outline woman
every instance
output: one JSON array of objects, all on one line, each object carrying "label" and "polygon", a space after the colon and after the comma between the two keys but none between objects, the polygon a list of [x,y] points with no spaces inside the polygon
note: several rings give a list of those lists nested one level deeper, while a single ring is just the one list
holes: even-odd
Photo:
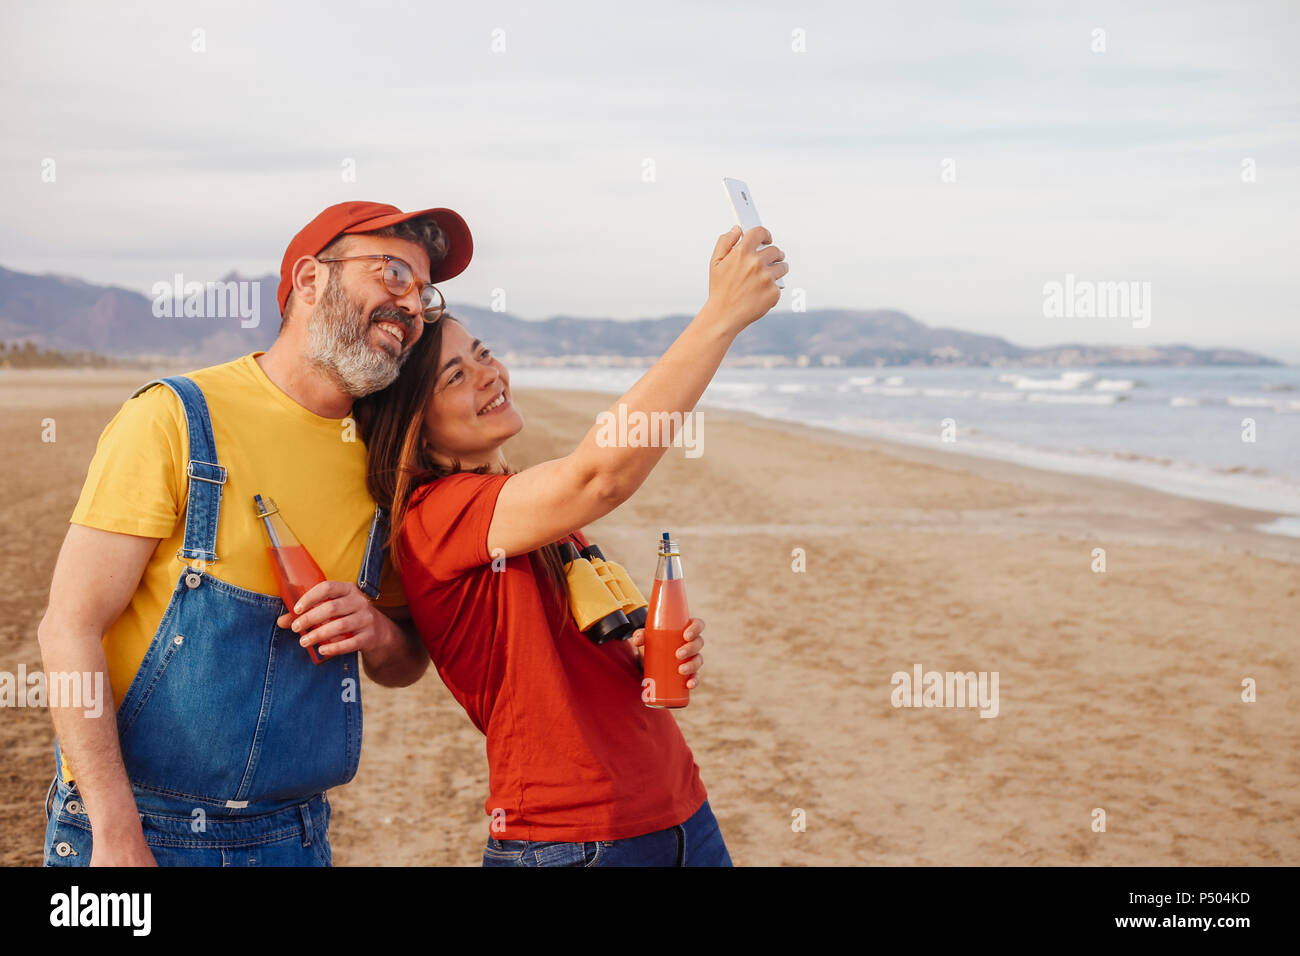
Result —
[{"label": "woman", "polygon": [[[391,550],[417,628],[441,677],[487,739],[492,826],[483,865],[727,865],[731,863],[692,756],[671,714],[641,704],[641,667],[635,649],[622,641],[592,644],[570,617],[558,542],[614,509],[633,494],[665,452],[665,447],[602,447],[595,426],[571,454],[512,474],[501,448],[524,424],[512,402],[507,369],[458,321],[446,316],[421,334],[394,386],[357,402],[353,412],[368,449],[370,492],[392,512]],[[709,297],[705,306],[658,362],[620,399],[628,413],[691,412],[736,336],[779,301],[775,280],[789,271],[780,250],[771,245],[767,229],[733,230],[719,238],[710,263]],[[699,649],[702,622],[692,620],[686,656]],[[700,666],[698,656],[679,669],[690,675]]]}]

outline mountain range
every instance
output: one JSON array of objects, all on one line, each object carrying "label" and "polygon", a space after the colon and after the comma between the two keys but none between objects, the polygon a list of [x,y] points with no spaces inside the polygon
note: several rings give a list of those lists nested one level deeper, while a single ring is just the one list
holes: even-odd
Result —
[{"label": "mountain range", "polygon": [[[156,288],[154,298],[124,288],[98,285],[65,276],[29,274],[0,268],[0,341],[127,358],[160,358],[213,364],[271,346],[279,330],[275,275],[250,278],[233,273],[219,280],[237,290],[233,299],[221,293],[197,296],[178,279]],[[1181,345],[1135,347],[1075,344],[1026,349],[995,336],[928,326],[897,310],[822,309],[798,313],[774,312],[739,335],[729,352],[729,364],[889,366],[900,365],[1019,365],[1045,367],[1118,365],[1281,365],[1275,359],[1233,348],[1203,348]],[[448,309],[510,364],[647,364],[663,352],[692,318],[687,313],[632,321],[564,316],[532,321],[474,306],[451,303]]]}]

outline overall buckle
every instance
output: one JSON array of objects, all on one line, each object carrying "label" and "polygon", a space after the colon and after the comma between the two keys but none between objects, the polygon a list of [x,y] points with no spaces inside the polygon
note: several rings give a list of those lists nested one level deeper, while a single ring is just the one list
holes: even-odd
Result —
[{"label": "overall buckle", "polygon": [[[206,462],[190,458],[187,465],[186,473],[189,478],[205,481],[221,485],[225,485],[227,478],[227,469],[219,464]],[[201,474],[196,473],[195,465],[204,466],[205,473]]]}]

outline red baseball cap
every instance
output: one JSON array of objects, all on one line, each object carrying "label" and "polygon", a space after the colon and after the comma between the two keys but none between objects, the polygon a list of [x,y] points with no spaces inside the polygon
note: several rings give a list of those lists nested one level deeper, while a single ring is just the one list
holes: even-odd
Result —
[{"label": "red baseball cap", "polygon": [[434,283],[455,277],[465,270],[472,257],[473,247],[471,233],[464,219],[450,208],[435,208],[405,213],[392,205],[373,202],[349,201],[328,207],[307,224],[290,242],[283,258],[278,289],[278,302],[282,316],[292,287],[292,268],[302,256],[314,256],[341,235],[372,232],[404,221],[428,215],[433,217],[448,238],[448,252],[441,262],[433,264],[430,281]]}]

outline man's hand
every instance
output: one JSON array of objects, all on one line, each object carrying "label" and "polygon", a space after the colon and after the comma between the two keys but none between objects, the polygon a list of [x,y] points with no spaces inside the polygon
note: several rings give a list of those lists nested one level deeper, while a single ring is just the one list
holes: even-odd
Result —
[{"label": "man's hand", "polygon": [[[686,685],[688,690],[693,689],[700,683],[697,675],[703,664],[702,651],[704,640],[702,634],[704,623],[702,619],[692,617],[683,634],[687,642],[677,650],[676,655],[683,663],[679,667],[679,674],[691,675]],[[628,640],[636,649],[639,662],[644,666],[644,645],[645,633],[644,629],[637,629]]]},{"label": "man's hand", "polygon": [[313,646],[324,659],[360,650],[365,673],[378,684],[391,687],[409,686],[419,680],[428,668],[429,659],[406,607],[381,608],[372,604],[353,582],[325,581],[308,590],[295,606],[277,620],[278,626],[291,629],[297,634],[303,647]]},{"label": "man's hand", "polygon": [[366,651],[381,647],[391,642],[393,633],[390,620],[376,608],[354,582],[324,581],[309,589],[292,609],[277,620],[277,626],[291,629],[297,634],[303,647],[314,646],[321,657],[332,657],[357,651]]},{"label": "man's hand", "polygon": [[114,840],[107,839],[96,833],[93,839],[90,867],[128,866],[133,867],[156,867],[157,863],[138,827],[137,833]]}]

